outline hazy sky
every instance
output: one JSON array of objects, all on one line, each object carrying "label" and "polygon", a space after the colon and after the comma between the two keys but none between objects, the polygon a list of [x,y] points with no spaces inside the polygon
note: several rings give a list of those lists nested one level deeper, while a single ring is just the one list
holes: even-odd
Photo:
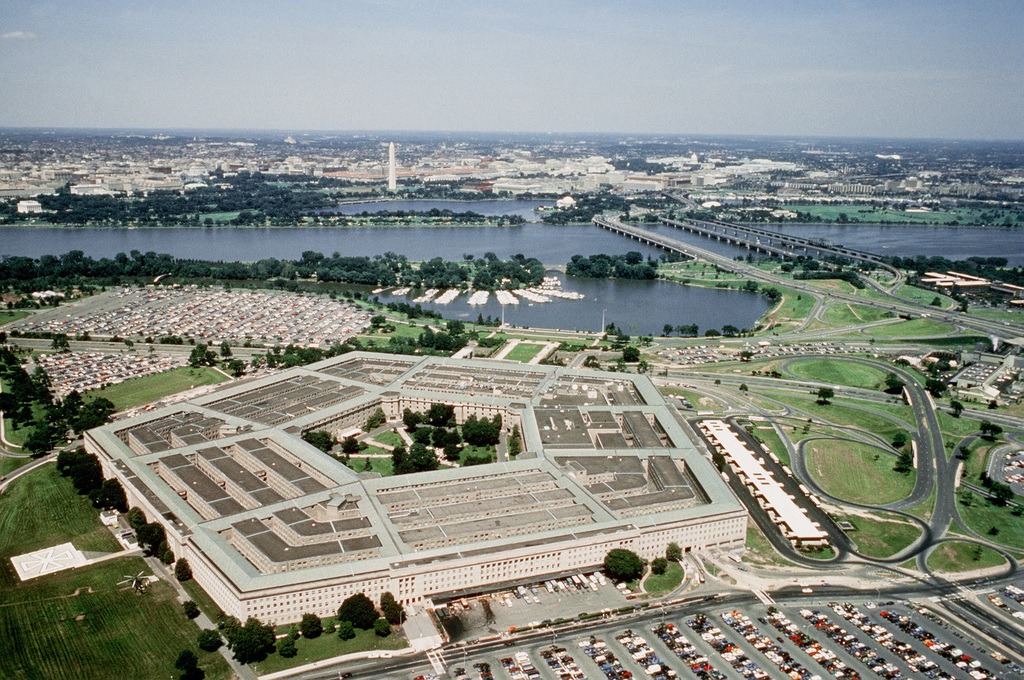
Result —
[{"label": "hazy sky", "polygon": [[727,134],[763,134],[1024,139],[1024,2],[763,0],[703,2],[417,0],[164,1],[6,0],[0,4],[0,126],[269,128],[287,130],[449,130]]}]

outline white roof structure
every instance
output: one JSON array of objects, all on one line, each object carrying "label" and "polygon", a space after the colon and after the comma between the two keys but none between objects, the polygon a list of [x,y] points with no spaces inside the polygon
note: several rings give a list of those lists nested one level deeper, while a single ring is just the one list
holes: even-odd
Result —
[{"label": "white roof structure", "polygon": [[761,462],[736,434],[732,431],[727,423],[721,420],[705,420],[700,424],[710,437],[726,454],[737,473],[749,488],[755,497],[764,508],[777,516],[776,523],[782,527],[788,538],[803,542],[818,542],[827,540],[828,534],[807,516],[805,512],[763,466]]},{"label": "white roof structure", "polygon": [[66,543],[10,558],[19,578],[23,581],[68,569],[84,566],[87,562],[83,554],[70,543]]}]

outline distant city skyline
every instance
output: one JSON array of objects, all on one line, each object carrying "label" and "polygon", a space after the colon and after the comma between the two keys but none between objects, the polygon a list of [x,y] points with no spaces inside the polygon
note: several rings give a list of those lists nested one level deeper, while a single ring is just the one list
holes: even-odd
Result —
[{"label": "distant city skyline", "polygon": [[398,0],[357,1],[124,3],[8,0],[0,11],[0,127],[176,128],[307,130],[388,130],[878,137],[1022,140],[1024,130],[1024,2],[875,2],[866,0],[828,3],[725,1],[712,6],[694,2],[405,2]]}]

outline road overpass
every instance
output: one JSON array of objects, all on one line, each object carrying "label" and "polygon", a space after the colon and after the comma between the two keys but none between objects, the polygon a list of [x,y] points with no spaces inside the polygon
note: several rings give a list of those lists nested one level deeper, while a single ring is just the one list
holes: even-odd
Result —
[{"label": "road overpass", "polygon": [[879,294],[885,296],[884,300],[837,291],[827,291],[795,279],[785,278],[739,261],[640,227],[627,224],[617,218],[605,216],[598,216],[593,219],[594,224],[613,232],[652,246],[693,259],[700,259],[732,272],[773,285],[781,286],[818,296],[827,295],[830,300],[840,301],[886,309],[910,318],[927,317],[989,336],[995,345],[997,341],[1020,342],[1024,331],[1019,325],[985,319],[913,302],[876,288]]}]

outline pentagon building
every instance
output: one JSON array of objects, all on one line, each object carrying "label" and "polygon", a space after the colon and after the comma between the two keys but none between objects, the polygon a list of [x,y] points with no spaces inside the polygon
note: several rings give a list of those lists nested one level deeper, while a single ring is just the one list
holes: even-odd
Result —
[{"label": "pentagon building", "polygon": [[[242,383],[200,398],[92,430],[86,436],[86,450],[99,456],[106,476],[115,478],[125,487],[130,504],[144,509],[149,520],[162,522],[175,557],[186,557],[197,580],[225,612],[243,620],[250,615],[280,624],[298,621],[304,612],[332,616],[346,597],[363,591],[375,601],[387,590],[403,603],[415,604],[496,589],[519,581],[533,581],[597,567],[611,548],[628,548],[649,559],[663,554],[671,541],[688,551],[744,544],[747,513],[694,443],[697,438],[646,377],[487,361],[353,353]],[[340,434],[362,426],[378,407],[395,423],[406,408],[424,412],[433,403],[454,404],[457,420],[501,414],[504,432],[521,427],[524,452],[514,461],[390,477],[354,471],[301,440],[302,432],[325,429]]]}]

